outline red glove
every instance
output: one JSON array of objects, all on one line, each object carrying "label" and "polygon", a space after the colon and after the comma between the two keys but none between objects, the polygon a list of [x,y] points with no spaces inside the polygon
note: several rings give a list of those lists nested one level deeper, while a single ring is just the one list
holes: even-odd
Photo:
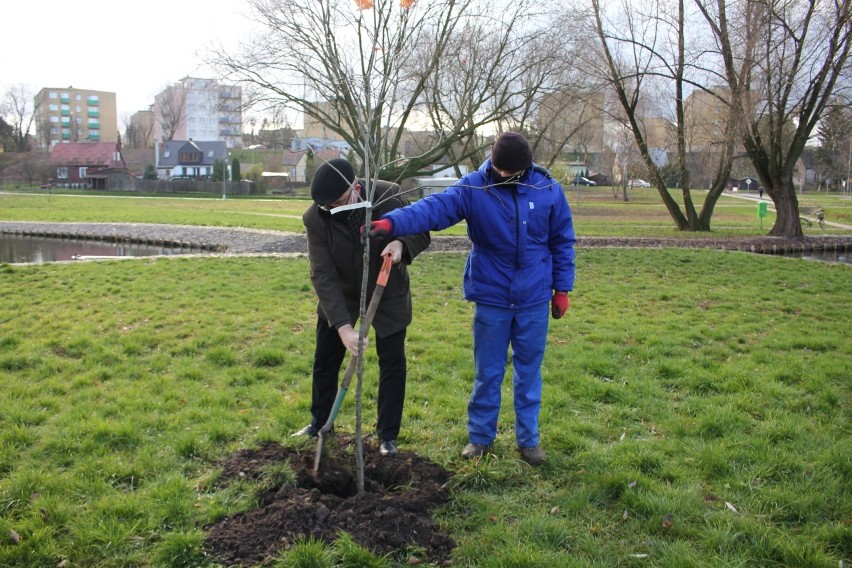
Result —
[{"label": "red glove", "polygon": [[564,315],[568,308],[570,303],[567,291],[566,292],[555,291],[553,295],[552,300],[552,307],[551,311],[553,319],[559,319]]},{"label": "red glove", "polygon": [[388,219],[381,219],[377,221],[372,221],[370,225],[369,236],[370,238],[389,236],[393,230],[393,223]]}]

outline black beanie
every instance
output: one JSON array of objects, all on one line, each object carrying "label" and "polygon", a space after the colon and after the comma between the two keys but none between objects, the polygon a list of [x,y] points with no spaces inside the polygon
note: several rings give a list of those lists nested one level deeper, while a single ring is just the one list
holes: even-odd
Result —
[{"label": "black beanie", "polygon": [[333,159],[322,164],[316,171],[311,184],[311,197],[318,205],[326,205],[332,203],[341,197],[351,185],[355,178],[354,168],[346,159]]},{"label": "black beanie", "polygon": [[492,165],[502,170],[513,172],[528,169],[532,164],[532,152],[528,142],[522,134],[514,132],[503,132],[497,136],[493,145],[491,155]]}]

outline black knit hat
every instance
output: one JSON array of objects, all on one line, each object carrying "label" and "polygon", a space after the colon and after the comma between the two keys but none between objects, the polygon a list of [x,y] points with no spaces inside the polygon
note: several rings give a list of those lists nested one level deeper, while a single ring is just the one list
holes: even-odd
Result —
[{"label": "black knit hat", "polygon": [[513,172],[528,169],[532,164],[532,152],[528,142],[522,134],[514,132],[503,132],[497,136],[493,145],[491,155],[491,159],[492,165],[502,170]]},{"label": "black knit hat", "polygon": [[322,164],[316,171],[311,184],[311,197],[318,205],[326,205],[332,203],[341,197],[351,185],[355,178],[354,167],[346,159],[333,159]]}]

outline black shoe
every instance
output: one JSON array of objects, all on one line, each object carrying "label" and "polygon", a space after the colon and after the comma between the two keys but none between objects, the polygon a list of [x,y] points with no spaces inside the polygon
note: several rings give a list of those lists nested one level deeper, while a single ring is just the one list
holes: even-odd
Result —
[{"label": "black shoe", "polygon": [[382,456],[389,456],[389,457],[397,455],[399,451],[394,440],[383,440],[380,445],[379,451]]},{"label": "black shoe", "polygon": [[316,437],[318,433],[319,429],[311,424],[290,435],[293,437],[298,437],[302,436],[311,437]]},{"label": "black shoe", "polygon": [[461,456],[466,459],[470,459],[479,458],[483,456],[488,450],[488,446],[473,443],[469,443],[462,449]]},{"label": "black shoe", "polygon": [[533,466],[537,466],[543,463],[546,458],[546,453],[538,447],[531,447],[529,448],[518,448],[522,460]]},{"label": "black shoe", "polygon": [[[317,437],[321,428],[319,428],[311,424],[292,434],[291,437],[298,437],[302,436],[315,438]],[[328,437],[334,435],[334,427],[333,425],[326,435]]]}]

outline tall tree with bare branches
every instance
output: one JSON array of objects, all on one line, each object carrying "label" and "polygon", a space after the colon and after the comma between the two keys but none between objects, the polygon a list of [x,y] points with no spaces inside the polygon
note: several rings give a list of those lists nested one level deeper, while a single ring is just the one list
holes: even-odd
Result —
[{"label": "tall tree with bare branches", "polygon": [[[479,163],[484,159],[488,145],[485,135],[506,124],[517,126],[524,120],[523,110],[532,90],[550,88],[557,64],[564,67],[564,58],[556,57],[558,42],[544,42],[548,14],[538,1],[520,0],[499,11],[483,0],[444,0],[424,2],[378,1],[361,10],[357,2],[334,0],[249,0],[264,31],[238,54],[214,51],[210,61],[232,80],[243,82],[254,104],[274,108],[286,105],[293,114],[302,113],[351,146],[361,165],[373,160],[371,171],[383,179],[398,180],[431,171],[429,167],[451,154],[453,161]],[[411,132],[430,131],[419,139],[414,152],[410,151]]]},{"label": "tall tree with bare branches", "polygon": [[[635,144],[655,186],[676,226],[679,230],[700,231],[710,230],[712,214],[730,173],[733,150],[731,136],[723,137],[724,143],[713,184],[705,196],[700,212],[694,202],[689,172],[685,108],[687,93],[695,89],[705,89],[702,82],[708,72],[701,67],[699,49],[692,50],[688,48],[686,0],[652,0],[638,4],[625,1],[617,8],[597,0],[591,0],[594,35],[597,39],[597,49],[592,52],[603,65],[596,65],[590,60],[592,67],[599,70],[619,103],[612,116],[632,133]],[[676,144],[672,157],[684,208],[670,195],[662,172],[663,164],[652,155],[643,115],[653,98],[658,106],[669,104],[673,111],[672,123],[676,134]],[[729,128],[733,121],[727,120],[726,124]]]},{"label": "tall tree with bare branches", "polygon": [[847,74],[852,30],[852,0],[694,0],[709,24],[723,59],[723,73],[732,94],[732,101],[740,126],[739,135],[763,185],[775,206],[777,214],[770,235],[795,238],[803,236],[792,173],[804,147],[837,90],[848,90],[851,86],[837,83]]},{"label": "tall tree with bare branches", "polygon": [[8,87],[0,103],[0,113],[5,117],[7,122],[12,128],[12,136],[16,152],[27,152],[31,150],[31,144],[30,133],[38,110],[35,106],[33,91],[25,84],[16,84]]},{"label": "tall tree with bare branches", "polygon": [[155,97],[155,102],[153,106],[154,120],[159,127],[162,141],[172,140],[185,119],[186,96],[186,92],[181,85],[170,85]]}]

